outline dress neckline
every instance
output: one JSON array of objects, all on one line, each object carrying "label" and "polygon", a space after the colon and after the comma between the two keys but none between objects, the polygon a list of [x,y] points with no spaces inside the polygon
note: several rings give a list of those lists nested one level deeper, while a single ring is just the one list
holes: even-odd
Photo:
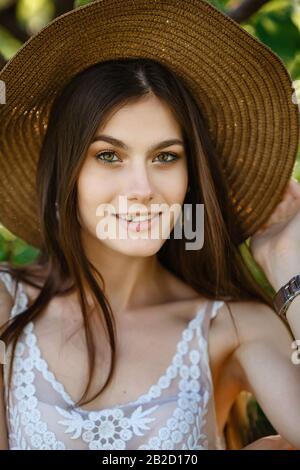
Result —
[{"label": "dress neckline", "polygon": [[[44,366],[42,372],[43,376],[60,395],[69,406],[78,412],[83,414],[94,413],[103,413],[131,406],[149,402],[155,394],[159,397],[165,387],[165,384],[169,376],[169,368],[176,367],[178,373],[179,366],[178,361],[180,357],[184,354],[182,351],[184,343],[186,343],[190,330],[196,327],[203,316],[207,311],[209,303],[213,301],[212,318],[216,311],[216,306],[222,302],[208,300],[198,308],[195,315],[189,321],[181,333],[179,340],[176,344],[174,353],[165,370],[155,383],[152,384],[145,393],[141,394],[135,399],[122,404],[117,404],[109,407],[94,409],[85,409],[75,405],[75,401],[71,397],[62,383],[58,381],[53,371],[49,370],[49,365],[44,356],[39,346],[37,337],[34,330],[34,321],[29,322],[25,329],[25,333],[29,333],[34,337],[34,341],[30,343],[29,350],[34,348],[38,351],[38,355]],[[20,305],[22,310],[28,308],[29,299],[25,289],[21,281],[19,281],[19,295],[21,298]],[[202,337],[202,342],[199,346],[203,351],[207,344],[206,338]]]}]

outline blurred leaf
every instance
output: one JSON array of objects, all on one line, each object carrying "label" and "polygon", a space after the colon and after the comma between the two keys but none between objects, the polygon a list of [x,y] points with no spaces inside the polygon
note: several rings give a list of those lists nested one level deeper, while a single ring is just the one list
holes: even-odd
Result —
[{"label": "blurred leaf", "polygon": [[12,247],[11,260],[14,264],[18,265],[22,265],[33,262],[36,259],[40,252],[39,250],[31,246],[26,244],[27,243],[22,240],[17,238],[12,242]]},{"label": "blurred leaf", "polygon": [[11,5],[14,1],[15,0],[0,0],[0,10],[5,8]]},{"label": "blurred leaf", "polygon": [[265,14],[271,13],[274,12],[279,12],[284,9],[289,8],[291,12],[293,8],[293,0],[269,0],[259,11],[260,13]]},{"label": "blurred leaf", "polygon": [[4,238],[2,234],[0,232],[0,262],[7,260],[9,256],[9,245],[8,241]]},{"label": "blurred leaf", "polygon": [[264,436],[273,435],[277,434],[277,432],[272,425],[268,420],[265,415],[263,411],[254,397],[250,397],[252,398],[248,401],[247,408],[247,413],[249,421],[248,438],[250,443]]},{"label": "blurred leaf", "polygon": [[256,35],[256,31],[254,26],[250,24],[244,24],[243,27],[246,31],[255,37],[257,37]]},{"label": "blurred leaf", "polygon": [[6,60],[8,60],[15,55],[15,54],[22,45],[22,43],[16,39],[4,28],[0,25],[0,51]]},{"label": "blurred leaf", "polygon": [[288,69],[291,76],[293,80],[295,80],[300,79],[300,52],[299,52],[295,55],[294,59],[289,65]]},{"label": "blurred leaf", "polygon": [[224,13],[227,8],[228,0],[210,0],[209,3],[210,3],[217,8],[222,11],[223,11]]},{"label": "blurred leaf", "polygon": [[52,0],[19,0],[17,7],[17,18],[20,24],[27,30],[30,35],[37,33],[40,29],[47,25],[54,17],[55,13],[55,8],[54,4]]},{"label": "blurred leaf", "polygon": [[293,175],[300,183],[300,163],[299,158],[296,162],[295,167],[293,174]]},{"label": "blurred leaf", "polygon": [[16,236],[14,235],[7,229],[1,224],[0,225],[0,233],[3,238],[8,241],[10,241],[16,239]]},{"label": "blurred leaf", "polygon": [[86,5],[92,2],[94,0],[75,0],[74,4],[74,8],[75,8]]},{"label": "blurred leaf", "polygon": [[[286,62],[293,61],[295,56],[300,49],[300,39],[299,30],[292,20],[291,16],[292,12],[291,4],[287,4],[285,7],[266,12],[265,9],[260,10],[256,15],[254,15],[251,23],[254,27],[258,38],[265,44],[268,46]],[[284,23],[284,29],[282,26]]]},{"label": "blurred leaf", "polygon": [[298,11],[294,10],[294,12],[292,12],[291,18],[293,22],[297,27],[300,33],[300,8]]},{"label": "blurred leaf", "polygon": [[242,243],[239,247],[240,252],[248,268],[252,274],[255,279],[270,296],[273,296],[275,293],[273,288],[270,284],[262,269],[258,265],[255,261],[250,250],[249,246],[250,240],[250,236],[246,242]]}]

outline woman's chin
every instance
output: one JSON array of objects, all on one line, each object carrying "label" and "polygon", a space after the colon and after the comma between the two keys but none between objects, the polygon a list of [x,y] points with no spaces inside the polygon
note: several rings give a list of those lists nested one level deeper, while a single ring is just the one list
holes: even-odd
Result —
[{"label": "woman's chin", "polygon": [[124,255],[142,257],[146,257],[155,255],[159,251],[163,244],[164,240],[151,240],[141,239],[133,240],[129,239],[125,240],[101,240],[105,245],[117,252]]}]

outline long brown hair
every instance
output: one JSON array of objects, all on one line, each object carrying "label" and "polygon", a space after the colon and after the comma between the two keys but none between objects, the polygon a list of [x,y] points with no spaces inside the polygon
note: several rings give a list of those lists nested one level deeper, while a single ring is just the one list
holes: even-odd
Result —
[{"label": "long brown hair", "polygon": [[[52,106],[38,164],[36,182],[43,247],[39,259],[27,266],[3,266],[2,271],[8,270],[17,281],[24,281],[32,286],[41,288],[38,296],[28,308],[5,324],[1,339],[7,343],[12,342],[14,355],[16,343],[25,326],[40,315],[53,297],[76,291],[80,302],[89,361],[89,378],[85,391],[76,405],[85,404],[97,397],[111,381],[115,365],[115,324],[112,310],[101,286],[106,284],[101,274],[87,258],[82,246],[80,236],[80,227],[77,217],[77,179],[88,148],[99,125],[110,113],[127,103],[152,93],[165,102],[173,112],[182,130],[187,158],[190,191],[183,202],[195,205],[202,202],[205,208],[204,246],[199,250],[185,250],[185,236],[180,239],[170,236],[156,255],[162,265],[206,298],[235,301],[244,300],[256,300],[272,306],[269,296],[255,281],[245,263],[238,247],[240,241],[236,221],[229,203],[227,183],[218,156],[210,139],[200,108],[184,81],[165,65],[153,60],[142,58],[130,58],[97,63],[75,76],[56,97]],[[86,296],[85,285],[91,294],[99,311],[100,318],[104,318],[111,348],[111,364],[109,374],[101,390],[91,398],[87,400],[95,368],[95,349],[88,312],[89,307]],[[39,281],[39,266],[46,275],[44,282]],[[59,209],[59,223],[55,216],[55,204],[57,200]]]}]

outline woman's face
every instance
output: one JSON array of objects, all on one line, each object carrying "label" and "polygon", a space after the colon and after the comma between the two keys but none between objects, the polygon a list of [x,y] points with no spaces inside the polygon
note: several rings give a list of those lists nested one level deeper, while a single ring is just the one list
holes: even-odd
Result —
[{"label": "woman's face", "polygon": [[[180,128],[167,105],[154,95],[150,95],[133,103],[127,104],[109,117],[104,124],[99,127],[89,148],[78,178],[78,214],[85,242],[100,243],[116,251],[132,256],[149,256],[158,252],[168,236],[180,214],[180,208],[183,203],[187,189],[188,177],[186,156]],[[154,217],[150,223],[140,219],[130,222],[124,220],[117,215],[138,214],[163,213]],[[175,143],[167,142],[161,143],[166,140],[179,141]]]}]

